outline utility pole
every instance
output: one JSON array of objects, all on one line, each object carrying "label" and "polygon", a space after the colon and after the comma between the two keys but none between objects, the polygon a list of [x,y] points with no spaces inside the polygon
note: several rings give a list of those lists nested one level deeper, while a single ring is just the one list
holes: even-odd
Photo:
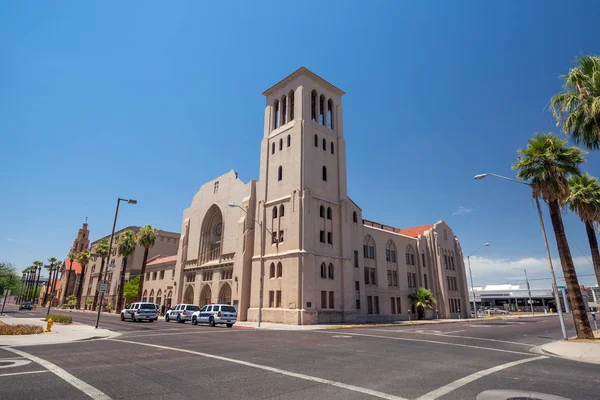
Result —
[{"label": "utility pole", "polygon": [[525,278],[526,276],[526,282],[528,290],[529,300],[531,308],[531,312],[533,318],[534,315],[534,308],[532,300],[531,291],[529,282],[527,274],[526,268],[524,268]]}]

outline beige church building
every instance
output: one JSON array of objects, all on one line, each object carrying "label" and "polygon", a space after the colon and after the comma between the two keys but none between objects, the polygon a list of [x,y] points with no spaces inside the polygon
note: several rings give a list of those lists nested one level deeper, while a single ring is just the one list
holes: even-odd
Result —
[{"label": "beige church building", "polygon": [[255,321],[260,307],[263,321],[299,324],[400,320],[415,316],[408,303],[408,296],[418,287],[430,288],[436,300],[435,310],[428,311],[427,317],[454,318],[470,314],[462,251],[458,239],[444,221],[419,227],[400,229],[363,219],[363,210],[347,196],[346,147],[343,131],[342,91],[305,68],[301,68],[264,92],[266,99],[259,179],[243,183],[234,170],[202,185],[183,215],[182,228],[174,274],[177,301],[202,305],[219,302],[236,305],[241,320]]}]

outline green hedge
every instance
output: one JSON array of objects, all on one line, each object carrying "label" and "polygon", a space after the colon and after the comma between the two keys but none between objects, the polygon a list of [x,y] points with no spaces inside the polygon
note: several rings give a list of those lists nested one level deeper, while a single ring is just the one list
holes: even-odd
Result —
[{"label": "green hedge", "polygon": [[70,316],[57,315],[53,314],[50,314],[46,316],[45,320],[47,321],[51,318],[52,319],[54,323],[69,324],[73,323],[72,322],[72,317]]}]

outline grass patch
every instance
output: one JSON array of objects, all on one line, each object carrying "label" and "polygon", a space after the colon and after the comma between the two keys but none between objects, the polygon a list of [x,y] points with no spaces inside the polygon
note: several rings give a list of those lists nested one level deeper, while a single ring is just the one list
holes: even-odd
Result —
[{"label": "grass patch", "polygon": [[54,323],[67,324],[71,324],[72,322],[72,318],[71,316],[67,316],[52,314],[50,314],[45,317],[45,321],[47,321],[51,318],[52,319]]},{"label": "grass patch", "polygon": [[11,325],[5,324],[0,322],[0,335],[22,335],[39,334],[43,332],[43,328],[40,326],[18,324],[20,325]]}]

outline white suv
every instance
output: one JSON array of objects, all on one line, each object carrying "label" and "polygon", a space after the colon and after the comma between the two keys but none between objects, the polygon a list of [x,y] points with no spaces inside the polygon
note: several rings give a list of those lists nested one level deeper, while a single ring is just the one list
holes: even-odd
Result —
[{"label": "white suv", "polygon": [[201,310],[199,306],[191,304],[178,304],[167,311],[165,315],[165,322],[169,322],[171,320],[175,320],[180,323],[185,323],[186,321],[190,321],[192,317],[192,313]]},{"label": "white suv", "polygon": [[192,314],[191,319],[193,325],[197,325],[199,323],[207,323],[213,327],[217,324],[224,324],[230,329],[237,320],[237,312],[234,306],[223,304],[214,304],[212,305],[207,305]]},{"label": "white suv", "polygon": [[158,319],[158,314],[157,309],[155,304],[147,302],[136,302],[126,306],[121,312],[121,321],[125,321],[125,319],[130,319],[134,322],[140,321],[145,319],[153,322]]}]

